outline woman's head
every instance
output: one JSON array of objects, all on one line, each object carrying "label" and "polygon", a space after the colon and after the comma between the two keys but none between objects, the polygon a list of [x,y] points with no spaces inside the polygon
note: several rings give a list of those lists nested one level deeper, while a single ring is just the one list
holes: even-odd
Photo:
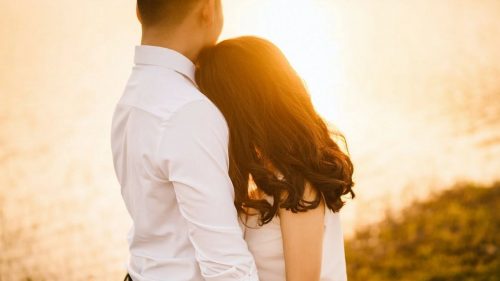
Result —
[{"label": "woman's head", "polygon": [[[228,122],[230,136],[229,145],[230,168],[229,173],[235,189],[235,203],[240,213],[246,207],[255,208],[260,212],[262,223],[268,223],[276,214],[280,207],[295,211],[305,211],[318,206],[322,193],[327,207],[336,212],[345,204],[340,197],[350,193],[354,199],[352,175],[353,166],[349,158],[332,139],[331,133],[323,120],[315,111],[304,83],[278,48],[270,42],[256,37],[241,37],[224,41],[215,46],[203,50],[199,57],[196,75],[196,80],[201,90],[220,110]],[[274,198],[273,205],[262,199],[251,198],[248,188],[250,176],[260,190]],[[302,200],[307,181],[319,193],[317,199],[311,202]],[[281,181],[269,167],[270,162],[285,178]]]}]

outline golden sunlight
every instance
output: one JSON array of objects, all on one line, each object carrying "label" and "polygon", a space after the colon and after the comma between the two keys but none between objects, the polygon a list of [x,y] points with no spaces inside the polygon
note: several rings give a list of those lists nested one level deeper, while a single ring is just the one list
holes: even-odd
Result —
[{"label": "golden sunlight", "polygon": [[282,50],[297,71],[305,81],[310,91],[311,96],[316,107],[320,113],[330,120],[337,120],[341,118],[336,107],[338,105],[336,91],[339,86],[342,67],[336,43],[333,39],[333,22],[329,17],[327,3],[319,1],[295,1],[281,0],[256,2],[249,0],[224,1],[226,24],[222,39],[243,35],[257,35],[272,41]]}]

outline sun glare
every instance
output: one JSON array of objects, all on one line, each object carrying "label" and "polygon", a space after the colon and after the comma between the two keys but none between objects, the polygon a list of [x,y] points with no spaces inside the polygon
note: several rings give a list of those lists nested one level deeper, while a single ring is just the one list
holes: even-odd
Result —
[{"label": "sun glare", "polygon": [[339,118],[337,98],[342,66],[338,56],[337,47],[333,38],[333,21],[328,15],[328,9],[324,9],[326,4],[319,1],[287,0],[272,0],[262,1],[241,0],[237,1],[225,1],[226,22],[232,22],[231,26],[226,25],[221,39],[244,35],[256,35],[270,40],[278,46],[285,54],[297,71],[305,81],[317,110],[326,118],[335,122]]}]

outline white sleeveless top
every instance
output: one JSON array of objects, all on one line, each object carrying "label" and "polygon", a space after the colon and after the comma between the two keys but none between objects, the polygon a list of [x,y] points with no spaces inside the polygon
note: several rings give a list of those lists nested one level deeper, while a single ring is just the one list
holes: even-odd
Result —
[{"label": "white sleeveless top", "polygon": [[[249,216],[246,228],[244,225],[244,236],[249,248],[255,259],[258,271],[260,281],[286,281],[286,276],[282,237],[279,217],[277,216],[270,222],[260,227],[258,225],[258,216]],[[323,281],[347,281],[343,234],[341,226],[339,213],[335,213],[325,206],[324,230],[322,262],[320,280]]]}]

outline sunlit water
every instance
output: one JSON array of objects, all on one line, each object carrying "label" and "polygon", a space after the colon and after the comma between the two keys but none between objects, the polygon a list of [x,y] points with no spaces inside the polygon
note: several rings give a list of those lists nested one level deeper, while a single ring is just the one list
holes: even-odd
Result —
[{"label": "sunlit water", "polygon": [[[356,227],[378,219],[386,207],[400,208],[415,198],[425,198],[429,191],[446,187],[457,181],[471,180],[485,183],[500,179],[500,11],[500,2],[494,0],[382,1],[225,0],[226,24],[223,38],[244,34],[256,34],[271,39],[281,47],[304,78],[319,112],[342,130],[346,136],[356,169],[356,199],[349,202],[342,214],[345,233],[348,237]],[[0,280],[94,280],[119,280],[123,275],[127,255],[126,236],[130,221],[123,204],[112,167],[109,143],[110,120],[114,105],[120,95],[131,67],[133,47],[139,40],[139,29],[134,18],[134,3],[115,0],[73,2],[24,0],[0,2],[0,119],[2,126],[0,132]]]}]

